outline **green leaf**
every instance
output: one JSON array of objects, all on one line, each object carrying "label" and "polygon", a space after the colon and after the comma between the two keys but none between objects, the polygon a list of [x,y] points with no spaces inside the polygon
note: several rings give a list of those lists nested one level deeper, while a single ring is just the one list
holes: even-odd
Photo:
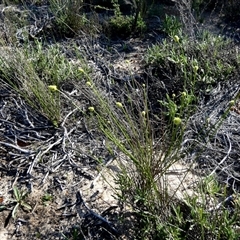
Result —
[{"label": "green leaf", "polygon": [[29,210],[33,209],[32,208],[29,204],[26,203],[22,203],[21,206]]},{"label": "green leaf", "polygon": [[6,210],[6,206],[2,205],[0,205],[0,212],[4,210],[5,208]]},{"label": "green leaf", "polygon": [[21,199],[21,194],[17,187],[13,187],[13,189],[14,195],[17,201],[20,201]]},{"label": "green leaf", "polygon": [[17,210],[19,206],[19,203],[17,203],[14,207],[12,211],[12,216],[15,220]]}]

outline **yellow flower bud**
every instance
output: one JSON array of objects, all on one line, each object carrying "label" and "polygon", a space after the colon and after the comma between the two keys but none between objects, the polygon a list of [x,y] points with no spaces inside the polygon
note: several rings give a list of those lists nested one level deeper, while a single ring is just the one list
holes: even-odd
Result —
[{"label": "yellow flower bud", "polygon": [[58,122],[55,120],[52,121],[52,122],[55,127],[58,127]]},{"label": "yellow flower bud", "polygon": [[50,85],[48,86],[49,90],[53,91],[53,92],[58,90],[56,85]]},{"label": "yellow flower bud", "polygon": [[88,82],[87,80],[86,85],[90,87],[92,86],[92,83],[89,81]]},{"label": "yellow flower bud", "polygon": [[197,72],[199,68],[198,65],[197,65],[193,66],[194,73],[195,72]]},{"label": "yellow flower bud", "polygon": [[92,107],[90,107],[87,109],[91,112],[94,112],[95,111],[94,107],[90,106]]},{"label": "yellow flower bud", "polygon": [[177,35],[174,35],[173,40],[174,38],[174,41],[178,43],[180,39]]},{"label": "yellow flower bud", "polygon": [[145,117],[146,113],[145,111],[142,111],[142,116]]},{"label": "yellow flower bud", "polygon": [[185,97],[187,96],[187,93],[186,92],[182,92],[182,96]]},{"label": "yellow flower bud", "polygon": [[85,73],[84,69],[80,68],[78,70],[80,71],[78,72]]},{"label": "yellow flower bud", "polygon": [[116,102],[116,106],[120,108],[123,108],[123,106],[121,102]]},{"label": "yellow flower bud", "polygon": [[233,100],[232,99],[229,103],[229,106],[231,106],[235,105],[235,101]]},{"label": "yellow flower bud", "polygon": [[173,120],[174,125],[180,125],[182,121],[181,122],[181,118],[177,117],[176,116]]}]

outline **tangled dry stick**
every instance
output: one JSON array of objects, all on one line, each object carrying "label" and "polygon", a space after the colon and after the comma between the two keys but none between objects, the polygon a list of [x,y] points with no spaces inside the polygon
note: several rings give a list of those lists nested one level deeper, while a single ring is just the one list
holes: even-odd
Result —
[{"label": "tangled dry stick", "polygon": [[232,99],[236,99],[237,105],[239,101],[238,96],[240,90],[239,80],[232,83],[219,85],[218,88],[214,89],[211,94],[211,99],[206,105],[203,101],[196,114],[191,117],[185,136],[185,139],[183,143],[183,151],[187,152],[186,159],[188,161],[197,161],[199,167],[206,170],[207,174],[212,175],[216,174],[222,182],[230,185],[233,190],[237,190],[240,185],[239,165],[240,155],[239,151],[240,133],[240,115],[234,111],[229,111],[229,103]]},{"label": "tangled dry stick", "polygon": [[[84,194],[85,200],[81,197],[81,205],[79,198],[80,188],[89,193],[92,181],[98,184],[98,182],[93,180],[98,178],[97,162],[94,156],[101,156],[104,160],[109,158],[107,150],[105,151],[104,142],[101,146],[101,137],[91,134],[90,136],[90,130],[86,131],[88,123],[81,120],[81,113],[75,109],[70,112],[66,112],[64,120],[59,128],[54,128],[44,117],[33,110],[17,95],[1,84],[0,107],[0,129],[1,133],[0,142],[0,160],[1,178],[0,197],[3,199],[2,206],[6,206],[6,210],[3,211],[0,218],[2,224],[7,223],[6,231],[10,234],[16,233],[13,238],[17,239],[21,238],[30,239],[33,233],[39,232],[43,239],[49,239],[58,237],[61,239],[70,234],[72,227],[75,226],[80,229],[85,229],[84,235],[97,239],[107,235],[111,236],[118,235],[118,232],[111,221],[108,216],[112,214],[110,208],[112,203],[106,203],[100,202],[88,195]],[[21,220],[9,221],[7,213],[11,209],[12,203],[12,189],[14,185],[21,189],[26,189],[29,193],[29,203],[32,207],[32,211],[27,214],[19,210],[18,215]],[[46,194],[51,195],[54,200],[45,204],[42,199]],[[46,218],[50,219],[42,224],[41,221]],[[76,124],[75,119],[80,117],[80,120]],[[91,191],[92,194],[101,194]],[[103,216],[102,213],[108,210]],[[59,229],[56,231],[51,228]],[[90,188],[86,189],[86,185]],[[81,215],[77,214],[81,211]],[[4,233],[1,229],[0,233]]]}]

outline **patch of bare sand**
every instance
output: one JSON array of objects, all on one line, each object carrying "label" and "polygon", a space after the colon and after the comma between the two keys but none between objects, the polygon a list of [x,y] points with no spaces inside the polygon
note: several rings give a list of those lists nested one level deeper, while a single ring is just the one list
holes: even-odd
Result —
[{"label": "patch of bare sand", "polygon": [[[95,182],[90,183],[81,189],[83,195],[87,202],[99,211],[101,209],[105,209],[111,206],[118,206],[119,204],[115,194],[119,193],[117,189],[120,189],[120,187],[116,182],[117,177],[117,173],[121,171],[119,166],[119,162],[115,159],[109,166],[104,168],[99,174],[99,176],[93,181]],[[192,170],[194,166],[187,165],[180,162],[173,163],[168,170],[165,175],[160,177],[160,182],[166,186],[168,190],[169,195],[182,201],[187,197],[192,197],[197,196],[196,186],[203,178],[197,174]],[[127,211],[131,211],[129,205],[126,209]]]}]

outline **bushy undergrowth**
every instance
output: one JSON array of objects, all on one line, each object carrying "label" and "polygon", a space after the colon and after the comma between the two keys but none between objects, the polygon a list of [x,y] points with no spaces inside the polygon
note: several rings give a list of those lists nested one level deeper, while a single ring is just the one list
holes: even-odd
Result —
[{"label": "bushy undergrowth", "polygon": [[[36,41],[34,44],[31,44],[22,48],[14,47],[7,48],[3,47],[1,56],[0,57],[0,71],[2,80],[8,83],[10,87],[14,89],[18,93],[28,102],[28,104],[40,112],[57,126],[61,120],[61,116],[60,97],[58,93],[51,93],[48,88],[48,85],[53,84],[58,86],[68,80],[81,78],[82,73],[78,70],[79,66],[69,61],[58,45],[51,45],[47,47],[44,47],[41,42]],[[80,56],[77,52],[78,56],[76,61],[81,64],[82,63],[82,67],[87,69]]]},{"label": "bushy undergrowth", "polygon": [[210,92],[213,87],[218,83],[227,79],[234,75],[239,68],[239,56],[236,48],[233,48],[233,43],[229,40],[224,39],[223,37],[211,35],[209,32],[201,32],[196,39],[191,39],[181,34],[181,31],[178,35],[171,36],[171,39],[165,39],[163,43],[157,44],[149,48],[146,58],[146,65],[154,68],[154,72],[161,80],[167,78],[169,82],[171,82],[172,90],[176,95],[180,91],[185,90],[193,93],[193,94],[198,96]]},{"label": "bushy undergrowth", "polygon": [[[218,185],[215,178],[205,179],[200,184],[194,196],[187,196],[183,199],[176,198],[170,191],[167,176],[169,168],[181,159],[180,150],[184,131],[189,115],[189,107],[193,104],[199,68],[204,61],[199,58],[197,62],[188,58],[183,54],[180,59],[168,59],[177,65],[176,70],[183,74],[181,66],[185,68],[189,78],[182,82],[184,88],[189,90],[173,98],[168,96],[161,104],[166,108],[169,118],[167,131],[162,132],[161,136],[156,136],[152,124],[147,93],[147,86],[132,82],[131,87],[123,88],[126,98],[123,102],[113,98],[106,98],[105,90],[100,87],[100,83],[92,81],[91,75],[82,63],[83,69],[70,64],[67,59],[57,46],[44,49],[39,42],[32,48],[24,48],[15,53],[8,52],[8,58],[2,57],[0,66],[2,75],[8,83],[24,97],[34,107],[39,110],[55,124],[59,123],[61,115],[60,97],[65,98],[81,111],[91,126],[97,126],[99,130],[106,138],[106,145],[110,152],[116,159],[116,163],[121,171],[113,177],[120,188],[114,190],[117,197],[122,204],[130,209],[137,219],[134,230],[140,239],[191,239],[195,237],[202,239],[236,239],[240,236],[234,230],[239,220],[238,215],[238,204],[234,208],[233,214],[226,208],[221,209],[209,208],[210,204],[217,206],[219,197],[223,198],[227,197],[223,187]],[[83,93],[90,101],[92,105],[88,106],[87,111],[83,111],[61,88],[61,82],[71,78],[84,79],[85,88],[81,84],[76,85],[77,90]],[[181,46],[183,39],[175,37],[162,45],[166,47],[164,54],[167,53],[167,44],[172,47],[172,51],[176,50],[175,56],[179,56],[185,49]],[[158,65],[163,65],[163,60],[160,56]],[[133,95],[137,88],[138,95]],[[219,72],[220,77],[226,73]],[[159,114],[159,120],[161,125],[161,118]],[[212,73],[217,74],[217,69]]]},{"label": "bushy undergrowth", "polygon": [[81,8],[83,4],[83,2],[82,1],[74,0],[51,0],[50,3],[50,7],[51,11],[55,17],[55,23],[59,33],[67,36],[76,35],[80,29],[84,28],[84,24],[87,20],[86,18],[84,21],[84,16],[81,12]]},{"label": "bushy undergrowth", "polygon": [[[138,223],[135,230],[138,235],[137,239],[191,239],[195,237],[202,239],[237,239],[240,235],[233,230],[239,220],[238,215],[238,204],[234,208],[234,213],[227,208],[222,208],[219,212],[218,205],[219,198],[223,199],[227,197],[225,188],[217,183],[215,176],[210,176],[199,181],[198,185],[193,196],[186,195],[182,200],[176,197],[171,193],[167,176],[169,168],[181,159],[180,151],[182,138],[189,115],[185,113],[192,101],[192,97],[185,92],[181,94],[178,104],[174,102],[169,98],[164,102],[167,106],[169,118],[168,131],[163,132],[161,136],[156,136],[152,126],[152,120],[150,117],[149,105],[145,85],[142,86],[134,82],[130,92],[129,87],[123,90],[127,96],[126,101],[119,102],[113,98],[106,98],[105,91],[99,87],[98,83],[92,82],[90,76],[86,75],[87,82],[86,83],[87,87],[84,92],[91,100],[92,105],[87,108],[90,114],[88,121],[98,123],[98,127],[106,138],[106,144],[111,154],[115,152],[122,153],[116,156],[116,164],[121,170],[114,178],[119,187],[115,192],[119,200],[124,206],[128,206],[137,218]],[[133,93],[135,89],[138,89],[137,100]]]},{"label": "bushy undergrowth", "polygon": [[[165,78],[173,83],[172,94],[168,94],[159,102],[163,111],[158,114],[159,125],[163,130],[161,134],[156,134],[151,116],[151,104],[148,98],[148,83],[140,84],[134,81],[129,82],[128,86],[121,86],[125,99],[117,99],[103,89],[101,83],[93,80],[91,73],[86,66],[87,64],[79,54],[78,49],[73,49],[74,53],[78,60],[77,65],[69,60],[58,45],[52,45],[45,47],[39,42],[19,47],[12,46],[1,52],[0,63],[0,69],[1,81],[7,84],[21,95],[34,108],[39,111],[57,126],[61,123],[61,103],[60,98],[66,99],[81,111],[85,119],[105,137],[106,147],[115,159],[117,167],[121,170],[114,177],[120,189],[115,189],[116,196],[123,206],[127,206],[130,212],[138,219],[134,229],[138,239],[228,239],[239,239],[239,233],[235,230],[239,224],[239,202],[235,201],[234,211],[223,205],[221,209],[217,207],[219,199],[227,198],[225,189],[217,183],[215,176],[200,179],[194,195],[180,199],[171,193],[167,176],[169,170],[173,165],[181,160],[181,144],[186,125],[200,95],[210,92],[213,87],[221,81],[227,81],[238,69],[240,57],[229,41],[220,37],[211,35],[205,32],[201,34],[195,39],[191,39],[179,31],[180,26],[175,20],[166,17],[165,30],[169,35],[164,41],[149,48],[146,58],[146,67],[152,68],[159,81]],[[51,1],[52,7],[57,15],[58,24],[69,27],[73,30],[79,29],[78,14],[80,6],[78,1],[67,1]],[[78,83],[75,87],[79,92],[84,94],[89,101],[89,105],[85,111],[62,89],[62,84],[70,79]],[[134,18],[125,18],[120,15],[111,20],[113,25],[131,32],[129,21]],[[66,12],[61,8],[66,5],[72,3],[71,8],[66,7]],[[168,116],[168,122],[163,121],[164,114]],[[192,169],[190,165],[186,173]]]},{"label": "bushy undergrowth", "polygon": [[142,18],[140,17],[138,17],[136,24],[136,26],[134,26],[134,19],[136,19],[132,16],[130,16],[118,15],[111,18],[110,19],[107,24],[106,28],[106,32],[108,36],[112,38],[117,36],[123,38],[129,37],[133,32],[137,33],[144,33],[146,30],[146,24]]},{"label": "bushy undergrowth", "polygon": [[[169,132],[164,132],[156,139],[155,133],[152,128],[146,90],[146,86],[133,83],[130,91],[128,87],[124,91],[127,97],[125,101],[119,102],[113,98],[107,99],[104,92],[100,87],[98,83],[92,82],[88,75],[86,83],[87,87],[84,92],[91,100],[92,106],[87,107],[90,114],[87,121],[97,123],[99,130],[103,133],[106,138],[106,144],[111,154],[117,153],[115,163],[121,170],[118,175],[113,176],[119,188],[114,190],[117,197],[124,206],[128,206],[137,217],[138,225],[136,229],[141,239],[148,239],[166,236],[172,236],[169,230],[163,222],[171,217],[170,209],[176,200],[173,196],[169,195],[168,188],[168,183],[164,181],[167,172],[170,166],[179,160],[178,152],[180,148],[184,125],[180,117],[172,115],[169,124]],[[138,100],[130,93],[138,88]],[[171,134],[171,138],[168,138],[168,134]]]}]

